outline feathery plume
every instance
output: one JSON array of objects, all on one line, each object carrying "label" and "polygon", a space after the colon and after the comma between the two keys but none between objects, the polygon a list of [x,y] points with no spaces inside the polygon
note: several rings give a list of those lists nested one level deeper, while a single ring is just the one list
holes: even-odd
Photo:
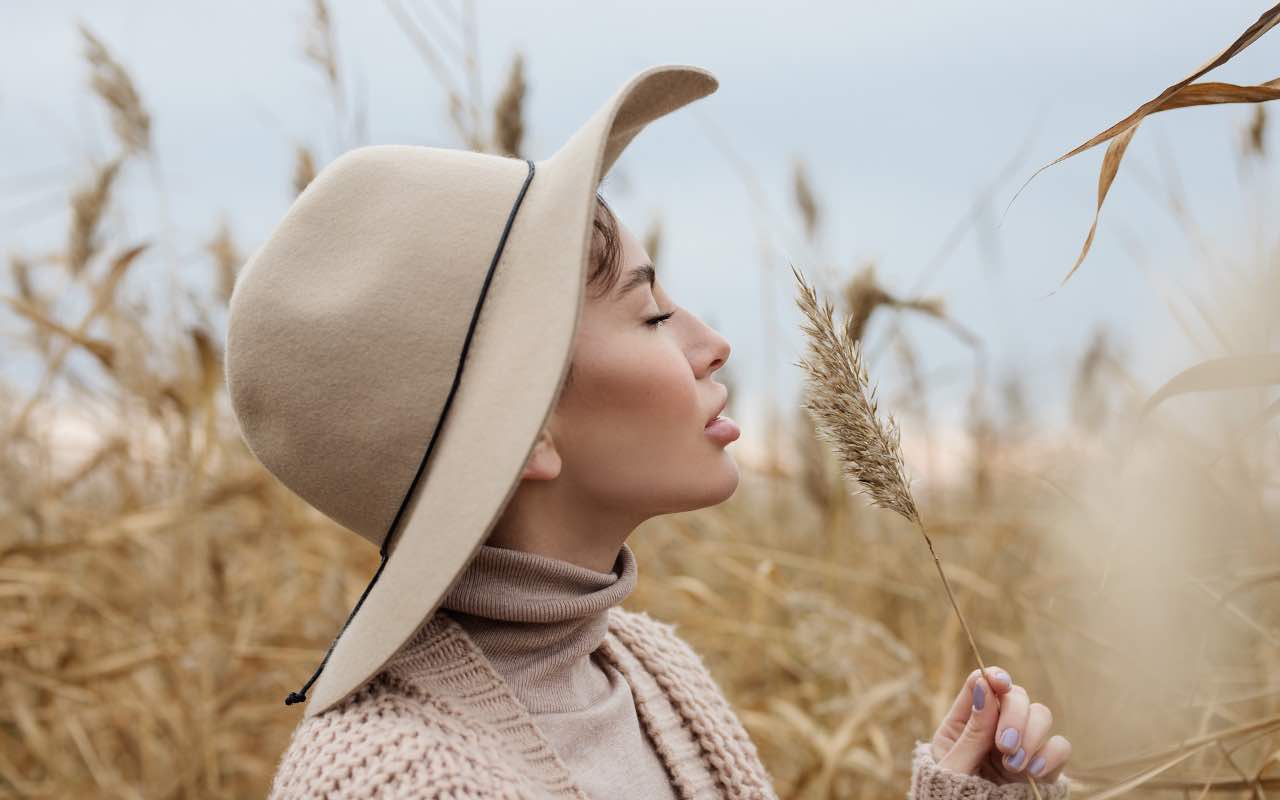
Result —
[{"label": "feathery plume", "polygon": [[848,334],[847,327],[835,325],[831,303],[819,307],[815,292],[792,266],[792,271],[802,286],[798,303],[808,320],[802,327],[809,341],[810,357],[797,364],[808,372],[809,391],[803,404],[814,420],[819,437],[830,444],[843,466],[844,471],[876,505],[894,511],[913,523],[919,523],[919,514],[909,490],[909,483],[900,453],[900,431],[891,414],[882,422],[879,417],[874,387],[870,387],[857,342]]}]

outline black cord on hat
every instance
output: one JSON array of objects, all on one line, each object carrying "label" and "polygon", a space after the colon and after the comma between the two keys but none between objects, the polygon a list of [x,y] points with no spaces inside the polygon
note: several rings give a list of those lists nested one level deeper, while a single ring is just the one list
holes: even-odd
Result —
[{"label": "black cord on hat", "polygon": [[478,321],[479,314],[513,222],[534,174],[535,168],[533,160],[525,159],[528,166],[528,173],[509,214],[480,292],[462,348],[452,385],[428,445],[416,473],[402,499],[400,506],[380,547],[381,560],[375,573],[339,632],[330,645],[321,663],[299,692],[290,692],[284,702],[288,705],[306,701],[306,693],[323,670],[334,648],[363,603],[381,574],[389,558],[389,543],[411,495],[423,472],[458,388],[467,353]]}]

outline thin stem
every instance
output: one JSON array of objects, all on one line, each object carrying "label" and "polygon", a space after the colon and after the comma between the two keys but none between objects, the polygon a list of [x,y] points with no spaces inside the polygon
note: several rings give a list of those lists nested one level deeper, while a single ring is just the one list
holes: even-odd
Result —
[{"label": "thin stem", "polygon": [[[923,535],[941,579],[948,598],[965,633],[978,664],[982,675],[986,676],[986,666],[977,646],[973,635],[956,601],[940,559],[937,554],[930,538],[922,523],[918,518],[916,522],[918,528]],[[1037,799],[1043,800],[1042,796],[1034,779],[1029,773],[1024,773]]]}]

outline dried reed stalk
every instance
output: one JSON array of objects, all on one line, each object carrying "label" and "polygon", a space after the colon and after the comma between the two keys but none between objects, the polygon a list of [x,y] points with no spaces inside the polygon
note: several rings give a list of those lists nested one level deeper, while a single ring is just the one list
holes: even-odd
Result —
[{"label": "dried reed stalk", "polygon": [[498,153],[518,158],[523,157],[523,144],[525,131],[524,112],[524,103],[528,87],[525,77],[524,58],[522,52],[517,52],[514,57],[509,72],[507,81],[493,110],[494,146]]},{"label": "dried reed stalk", "polygon": [[[835,325],[831,303],[819,303],[815,291],[792,264],[791,268],[800,289],[797,303],[808,321],[802,327],[809,345],[809,355],[796,364],[807,372],[807,388],[803,405],[813,419],[819,438],[829,443],[842,465],[845,474],[876,506],[893,511],[915,525],[924,537],[952,607],[965,633],[982,674],[986,675],[986,667],[970,628],[958,606],[941,562],[920,517],[910,490],[900,446],[900,431],[892,415],[888,413],[883,421],[879,417],[875,393],[862,362],[858,342],[852,337],[848,325]],[[1036,796],[1041,797],[1033,777],[1026,774]]]},{"label": "dried reed stalk", "polygon": [[129,74],[100,40],[82,22],[78,25],[84,45],[84,55],[91,68],[90,82],[95,93],[100,97],[110,110],[113,128],[126,150],[126,154],[147,153],[151,152],[151,119]]},{"label": "dried reed stalk", "polygon": [[[454,10],[446,3],[439,7],[443,20],[436,19],[433,7],[425,3],[411,3],[408,9],[402,7],[403,0],[383,0],[416,51],[430,69],[446,94],[450,119],[462,138],[465,149],[488,153],[490,137],[483,129],[482,118],[483,102],[478,41],[474,0],[463,2],[460,9]],[[462,71],[462,81],[457,80],[456,71]]]},{"label": "dried reed stalk", "polygon": [[245,257],[236,244],[227,220],[224,216],[220,221],[217,232],[204,246],[205,251],[212,257],[217,273],[217,283],[219,296],[224,304],[229,302],[234,286],[238,270]]},{"label": "dried reed stalk", "polygon": [[294,170],[292,180],[295,196],[300,195],[317,175],[316,161],[310,149],[304,145],[298,144],[295,148]]},{"label": "dried reed stalk", "polygon": [[63,258],[72,277],[79,278],[89,262],[100,250],[99,226],[112,195],[113,185],[124,159],[121,154],[96,169],[88,185],[76,189],[71,198],[71,221],[67,244]]},{"label": "dried reed stalk", "polygon": [[849,312],[845,326],[851,339],[856,342],[861,340],[872,315],[878,308],[883,307],[920,312],[935,318],[961,332],[963,338],[972,343],[976,338],[951,321],[945,312],[942,300],[938,298],[901,298],[892,294],[881,285],[877,279],[875,262],[868,262],[848,281],[843,290],[843,295]]}]

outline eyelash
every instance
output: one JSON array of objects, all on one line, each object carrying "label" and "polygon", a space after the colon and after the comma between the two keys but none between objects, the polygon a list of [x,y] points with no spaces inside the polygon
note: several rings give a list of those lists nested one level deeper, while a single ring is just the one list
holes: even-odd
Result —
[{"label": "eyelash", "polygon": [[672,311],[657,317],[647,320],[647,324],[657,328],[661,327],[662,323],[672,317],[677,312],[673,309]]}]

